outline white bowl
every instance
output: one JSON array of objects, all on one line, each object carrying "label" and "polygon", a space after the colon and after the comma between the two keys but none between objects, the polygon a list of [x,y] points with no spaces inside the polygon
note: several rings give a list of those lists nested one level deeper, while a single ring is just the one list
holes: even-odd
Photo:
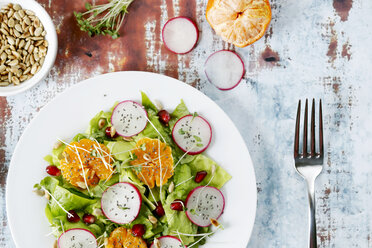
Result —
[{"label": "white bowl", "polygon": [[51,68],[54,64],[57,52],[58,45],[58,41],[56,32],[55,27],[52,20],[49,15],[42,6],[33,0],[0,0],[0,8],[5,5],[9,3],[18,4],[24,9],[32,10],[38,18],[39,18],[47,33],[46,35],[46,39],[48,42],[48,50],[45,59],[44,63],[40,71],[36,73],[33,77],[23,82],[16,86],[12,85],[4,87],[0,87],[0,96],[8,96],[16,94],[24,91],[32,87],[44,79],[49,72]]}]

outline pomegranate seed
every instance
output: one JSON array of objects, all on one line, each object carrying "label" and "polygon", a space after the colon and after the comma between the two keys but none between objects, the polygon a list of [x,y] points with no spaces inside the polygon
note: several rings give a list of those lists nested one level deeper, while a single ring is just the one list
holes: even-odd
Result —
[{"label": "pomegranate seed", "polygon": [[133,224],[132,231],[132,235],[136,237],[141,237],[145,234],[146,230],[145,225],[141,224],[135,224],[134,226]]},{"label": "pomegranate seed", "polygon": [[59,169],[57,169],[59,168],[53,165],[50,165],[46,167],[46,171],[49,175],[54,176],[59,176],[61,173]]},{"label": "pomegranate seed", "polygon": [[207,175],[208,173],[205,171],[200,171],[198,172],[197,172],[194,180],[197,184],[198,183],[202,182]]},{"label": "pomegranate seed", "polygon": [[183,205],[184,205],[182,200],[178,199],[175,199],[177,200],[173,200],[175,201],[171,203],[170,207],[172,210],[179,211],[183,211]]},{"label": "pomegranate seed", "polygon": [[75,223],[79,221],[80,219],[79,215],[77,214],[75,210],[71,210],[67,212],[70,214],[67,214],[67,220],[70,222]]},{"label": "pomegranate seed", "polygon": [[96,217],[94,215],[90,214],[84,214],[83,219],[83,221],[87,224],[91,224],[95,223],[96,219]]},{"label": "pomegranate seed", "polygon": [[159,119],[163,124],[167,125],[171,118],[169,113],[167,112],[169,111],[163,110],[162,110],[158,112]]},{"label": "pomegranate seed", "polygon": [[156,204],[158,204],[155,209],[154,211],[157,216],[160,217],[164,216],[165,214],[165,212],[161,202],[160,201]]},{"label": "pomegranate seed", "polygon": [[109,138],[114,138],[118,137],[118,135],[114,128],[112,127],[107,127],[105,130],[105,135]]}]

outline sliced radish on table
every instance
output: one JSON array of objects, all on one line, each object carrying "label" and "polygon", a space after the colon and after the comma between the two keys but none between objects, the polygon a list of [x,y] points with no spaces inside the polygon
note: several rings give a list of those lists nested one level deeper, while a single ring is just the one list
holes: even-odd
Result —
[{"label": "sliced radish on table", "polygon": [[128,100],[119,103],[114,109],[112,115],[111,119],[111,123],[114,128],[119,135],[125,137],[130,137],[135,135],[139,133],[144,130],[147,124],[148,117],[146,111],[142,105],[138,103],[133,101]]},{"label": "sliced radish on table", "polygon": [[74,229],[70,229],[61,234],[61,235],[58,240],[58,247],[61,248],[71,248],[75,247],[84,248],[96,248],[98,247],[96,239],[94,235],[89,231],[85,229],[76,228]]},{"label": "sliced radish on table", "polygon": [[211,225],[211,219],[217,220],[222,214],[224,210],[225,204],[224,196],[220,190],[214,187],[208,186],[199,186],[192,190],[188,195],[186,202],[186,207],[187,209],[186,214],[190,221],[196,225],[202,227],[206,227]]},{"label": "sliced radish on table", "polygon": [[166,47],[172,52],[179,54],[184,54],[190,52],[194,47],[198,40],[199,36],[199,31],[195,23],[190,19],[186,17],[176,17],[169,20],[164,26],[162,32],[163,41]]},{"label": "sliced radish on table", "polygon": [[133,185],[129,183],[125,182],[121,182],[111,186],[103,193],[101,201],[101,206],[103,214],[109,219],[113,222],[120,224],[127,224],[131,222],[136,219],[139,213],[141,208],[142,200],[140,193],[137,188]]},{"label": "sliced radish on table", "polygon": [[218,89],[223,90],[228,90],[232,89],[237,86],[240,82],[244,74],[244,63],[242,59],[234,52],[226,50],[222,50],[216,52],[209,56],[205,64],[205,72],[208,79],[211,83],[215,85]]},{"label": "sliced radish on table", "polygon": [[172,130],[172,135],[173,139],[179,148],[191,155],[195,155],[201,153],[206,150],[209,145],[211,141],[212,135],[212,130],[210,125],[203,117],[199,116],[190,115],[186,115],[177,121]]},{"label": "sliced radish on table", "polygon": [[[157,247],[164,248],[182,248],[186,247],[186,246],[182,244],[182,243],[178,238],[171,236],[164,236],[157,238],[157,240],[158,241],[154,241],[150,247],[151,248],[159,248]],[[159,243],[159,245],[155,244],[157,242]]]}]

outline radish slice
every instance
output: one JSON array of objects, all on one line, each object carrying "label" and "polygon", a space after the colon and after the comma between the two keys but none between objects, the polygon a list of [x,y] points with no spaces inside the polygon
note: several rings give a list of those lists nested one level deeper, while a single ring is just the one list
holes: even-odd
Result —
[{"label": "radish slice", "polygon": [[216,52],[209,56],[205,64],[205,72],[208,79],[211,83],[215,85],[218,89],[223,90],[229,90],[235,88],[240,82],[244,74],[244,63],[242,59],[234,52],[225,50],[221,50]]},{"label": "radish slice", "polygon": [[195,23],[190,19],[186,17],[176,17],[169,20],[164,26],[162,31],[162,35],[163,41],[167,49],[174,53],[179,54],[185,54],[191,51],[194,47],[198,40],[199,36],[199,31]]},{"label": "radish slice", "polygon": [[130,223],[137,218],[141,208],[142,200],[141,196],[139,191],[133,184],[125,182],[121,182],[111,186],[103,193],[101,201],[101,206],[103,214],[109,219],[113,222],[120,224],[126,224]]},{"label": "radish slice", "polygon": [[150,247],[151,248],[159,248],[157,247],[164,248],[182,248],[186,247],[186,246],[182,244],[182,243],[178,238],[171,236],[163,236],[158,238],[158,243],[159,241],[160,246],[156,246],[154,241]]},{"label": "radish slice", "polygon": [[200,116],[186,115],[177,121],[172,130],[172,135],[173,139],[179,148],[185,152],[191,155],[195,155],[201,153],[206,150],[209,145],[211,141],[212,135],[212,130],[210,125],[204,118]]},{"label": "radish slice", "polygon": [[84,248],[97,248],[97,242],[95,236],[89,231],[85,229],[75,228],[74,229],[70,229],[61,234],[61,235],[58,240],[58,247],[61,248],[71,248],[75,247]]},{"label": "radish slice", "polygon": [[187,209],[186,214],[190,221],[196,225],[202,227],[207,227],[211,225],[211,219],[218,219],[222,214],[224,210],[225,204],[224,196],[220,190],[214,187],[208,186],[199,186],[192,190],[188,195],[186,202],[186,207]]},{"label": "radish slice", "polygon": [[145,109],[142,105],[138,103],[133,101],[128,100],[119,103],[114,109],[111,118],[111,123],[114,127],[119,135],[125,137],[130,137],[135,135],[139,133],[144,130],[147,124],[148,116],[147,118],[147,113]]}]

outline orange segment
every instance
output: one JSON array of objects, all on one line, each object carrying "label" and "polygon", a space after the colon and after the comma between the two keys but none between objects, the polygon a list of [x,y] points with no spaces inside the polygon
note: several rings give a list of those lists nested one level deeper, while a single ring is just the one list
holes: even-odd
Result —
[{"label": "orange segment", "polygon": [[156,185],[159,186],[164,185],[173,175],[173,161],[172,152],[171,148],[164,143],[157,139],[143,138],[138,141],[136,145],[137,149],[133,151],[135,159],[129,163],[134,166],[133,170],[137,175],[140,180],[145,184],[152,188]]},{"label": "orange segment", "polygon": [[147,245],[145,241],[140,237],[135,237],[131,234],[131,230],[123,227],[118,227],[111,233],[105,248],[121,248],[125,247],[142,248],[147,248]]},{"label": "orange segment", "polygon": [[263,36],[271,20],[271,10],[269,0],[209,0],[207,5],[206,16],[207,20],[211,26],[222,39],[239,47],[244,47],[253,43]]},{"label": "orange segment", "polygon": [[78,142],[73,142],[66,146],[62,154],[64,157],[61,161],[61,171],[64,178],[73,185],[82,188],[86,188],[86,184],[89,186],[97,185],[100,180],[106,180],[110,178],[114,171],[114,170],[111,164],[113,161],[111,157],[109,149],[104,145],[89,139],[83,139]]}]

